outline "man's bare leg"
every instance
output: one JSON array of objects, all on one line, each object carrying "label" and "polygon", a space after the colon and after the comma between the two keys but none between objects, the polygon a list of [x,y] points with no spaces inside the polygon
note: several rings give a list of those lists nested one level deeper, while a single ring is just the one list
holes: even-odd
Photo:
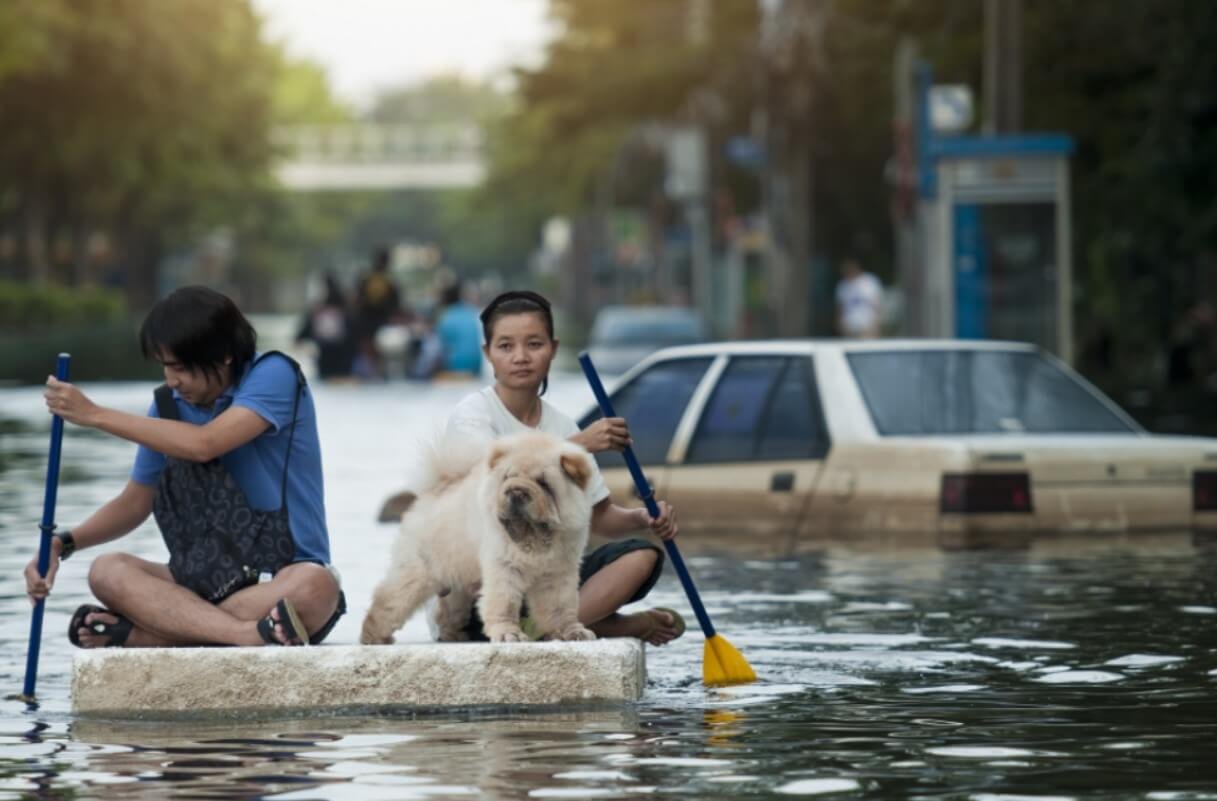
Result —
[{"label": "man's bare leg", "polygon": [[[263,641],[255,623],[269,613],[281,598],[289,598],[310,633],[318,630],[336,610],[338,585],[327,568],[311,563],[292,564],[280,571],[272,581],[244,589],[216,606],[174,582],[166,566],[121,553],[99,556],[90,568],[89,581],[93,593],[105,607],[128,618],[135,625],[126,643],[131,648],[199,644],[262,645]],[[83,647],[105,646],[110,638],[82,629],[78,632]],[[85,622],[116,622],[102,613],[92,613]],[[281,642],[284,638],[282,629],[276,625],[275,631]]]},{"label": "man's bare leg", "polygon": [[658,559],[657,552],[648,549],[629,552],[592,575],[580,588],[578,620],[600,637],[645,637],[652,645],[661,645],[674,639],[677,634],[674,620],[665,612],[648,611],[627,615],[618,614],[616,610],[629,601],[650,576]]}]

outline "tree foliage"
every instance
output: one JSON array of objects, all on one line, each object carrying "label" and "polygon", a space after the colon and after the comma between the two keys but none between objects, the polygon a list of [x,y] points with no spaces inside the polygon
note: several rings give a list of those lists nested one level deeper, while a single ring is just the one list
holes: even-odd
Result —
[{"label": "tree foliage", "polygon": [[309,60],[292,57],[277,47],[274,52],[277,75],[272,87],[272,120],[278,125],[342,124],[352,122],[357,116],[351,107],[334,96],[326,72],[322,66]]},{"label": "tree foliage", "polygon": [[[813,253],[830,263],[848,253],[859,253],[872,268],[891,281],[891,188],[883,175],[892,153],[893,57],[901,41],[912,39],[941,82],[966,83],[981,93],[984,5],[973,0],[805,0],[812,24],[802,52],[787,31],[766,32],[753,0],[660,0],[643,4],[552,0],[558,32],[539,68],[519,72],[518,101],[491,138],[491,175],[482,200],[534,225],[548,213],[593,211],[599,184],[620,168],[614,162],[629,134],[648,123],[701,119],[720,145],[725,138],[753,134],[757,110],[766,111],[770,125],[786,123],[810,149],[814,189],[803,225],[812,231]],[[1203,296],[1217,304],[1217,205],[1217,141],[1210,132],[1217,117],[1217,56],[1207,44],[1217,35],[1217,5],[1207,0],[1169,0],[1104,7],[1078,0],[1051,3],[1023,2],[1022,55],[1024,130],[1064,131],[1078,142],[1072,165],[1077,340],[1088,370],[1148,382],[1187,308]],[[763,202],[716,147],[712,151],[714,188],[727,190],[741,213]],[[711,10],[700,37],[692,34],[697,8]]]},{"label": "tree foliage", "polygon": [[3,210],[23,249],[14,260],[15,270],[28,266],[34,279],[48,278],[60,239],[73,242],[78,269],[85,236],[104,230],[117,246],[134,299],[146,300],[153,287],[152,272],[163,248],[177,237],[230,216],[235,205],[269,180],[271,105],[269,101],[276,68],[273,52],[262,42],[260,22],[246,3],[175,0],[153,4],[138,0],[111,0],[104,7],[61,0],[13,0],[3,6],[0,43],[0,117],[11,122],[0,142],[0,184],[4,186]]},{"label": "tree foliage", "polygon": [[473,80],[457,74],[441,74],[414,84],[388,90],[378,96],[367,116],[369,120],[376,123],[437,125],[482,123],[502,113],[506,102],[505,94],[486,82]]},{"label": "tree foliage", "polygon": [[[503,194],[519,198],[523,189],[555,210],[572,211],[593,201],[600,178],[629,134],[641,123],[675,123],[695,112],[692,104],[697,90],[718,88],[747,65],[743,57],[751,46],[748,31],[755,26],[756,3],[749,0],[719,0],[705,22],[710,27],[702,34],[696,33],[686,0],[657,0],[643,4],[602,3],[585,0],[553,0],[550,11],[561,34],[551,42],[542,66],[517,71],[517,102],[491,132],[490,151],[491,174],[486,191],[491,198]],[[729,108],[719,102],[710,112],[716,116]]]}]

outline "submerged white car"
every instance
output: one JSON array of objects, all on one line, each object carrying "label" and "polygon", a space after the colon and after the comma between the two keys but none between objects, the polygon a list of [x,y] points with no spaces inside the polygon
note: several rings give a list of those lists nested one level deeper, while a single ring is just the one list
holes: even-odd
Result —
[{"label": "submerged white car", "polygon": [[[949,340],[821,341],[801,340],[698,345],[660,350],[621,377],[611,394],[616,413],[628,419],[638,457],[657,495],[676,506],[686,544],[750,544],[756,551],[789,552],[811,541],[879,535],[897,542],[927,534],[946,547],[1017,543],[1044,532],[1115,532],[1217,529],[1217,439],[1150,435],[1106,396],[1057,359],[1025,343]],[[620,497],[635,493],[619,453],[598,455],[610,489]],[[593,410],[580,423],[583,427],[600,415]]]}]

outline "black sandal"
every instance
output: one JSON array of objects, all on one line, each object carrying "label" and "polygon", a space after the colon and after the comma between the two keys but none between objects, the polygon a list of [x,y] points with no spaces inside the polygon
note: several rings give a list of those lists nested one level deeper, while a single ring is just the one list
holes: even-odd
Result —
[{"label": "black sandal", "polygon": [[[286,646],[303,645],[309,644],[307,630],[290,601],[285,598],[279,601],[275,607],[279,615],[277,620],[270,614],[258,621],[257,626],[258,633],[266,644]],[[275,636],[274,629],[276,625],[281,626],[286,638],[286,642],[280,640]]]},{"label": "black sandal", "polygon": [[[79,629],[86,628],[96,635],[110,637],[106,644],[98,647],[123,647],[134,626],[130,620],[112,611],[96,605],[84,604],[77,609],[70,620],[68,631],[69,640],[75,647],[84,648],[79,637]],[[103,621],[85,622],[85,618],[91,613],[101,613],[111,615],[117,619],[115,623],[107,623]]]}]

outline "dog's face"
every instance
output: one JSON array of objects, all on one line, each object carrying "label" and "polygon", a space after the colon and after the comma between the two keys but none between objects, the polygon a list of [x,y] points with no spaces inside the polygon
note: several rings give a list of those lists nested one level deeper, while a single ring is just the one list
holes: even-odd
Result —
[{"label": "dog's face", "polygon": [[552,546],[555,536],[562,531],[586,525],[590,507],[585,492],[592,475],[590,456],[580,448],[549,435],[531,434],[501,440],[494,445],[489,455],[489,465],[495,485],[496,516],[515,544],[525,550],[542,550]]}]

